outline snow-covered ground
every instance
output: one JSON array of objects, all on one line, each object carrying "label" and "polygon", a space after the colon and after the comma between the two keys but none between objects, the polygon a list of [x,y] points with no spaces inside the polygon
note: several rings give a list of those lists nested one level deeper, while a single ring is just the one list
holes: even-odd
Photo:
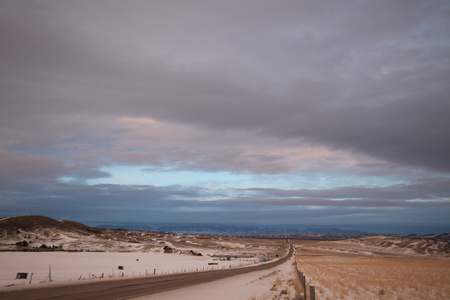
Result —
[{"label": "snow-covered ground", "polygon": [[[199,272],[214,269],[224,269],[249,266],[260,263],[260,258],[271,259],[282,256],[286,249],[286,244],[284,240],[243,239],[223,236],[213,236],[143,231],[138,231],[90,228],[82,224],[66,221],[58,221],[40,216],[23,216],[0,220],[0,260],[2,264],[0,271],[0,291],[47,286],[87,283],[104,280],[120,280],[128,278],[187,272]],[[241,299],[239,290],[253,290],[255,286],[268,284],[272,279],[277,282],[268,288],[271,293],[278,293],[281,299],[287,295],[289,290],[281,280],[285,272],[280,269],[270,275],[266,273],[246,275],[246,287],[232,290],[237,293],[235,299]],[[17,273],[27,273],[26,279],[16,279]],[[285,276],[291,280],[296,277]],[[220,290],[219,285],[214,288]]]},{"label": "snow-covered ground", "polygon": [[[175,254],[144,252],[121,253],[115,252],[0,252],[0,260],[2,264],[0,271],[0,290],[31,287],[38,285],[46,285],[74,283],[125,277],[149,276],[184,272],[188,272],[237,267],[258,263],[257,259],[250,259],[244,258],[227,261],[208,256],[198,256]],[[27,279],[15,279],[17,273],[28,273]],[[217,263],[217,265],[208,265],[208,263]],[[119,269],[120,265],[124,269]]]},{"label": "snow-covered ground", "polygon": [[268,299],[298,299],[298,292],[295,287],[299,284],[296,278],[294,263],[294,258],[276,267],[263,271],[259,271],[231,277],[225,279],[174,290],[150,295],[145,295],[132,299],[139,300],[170,300],[174,299],[193,300],[235,300]]}]

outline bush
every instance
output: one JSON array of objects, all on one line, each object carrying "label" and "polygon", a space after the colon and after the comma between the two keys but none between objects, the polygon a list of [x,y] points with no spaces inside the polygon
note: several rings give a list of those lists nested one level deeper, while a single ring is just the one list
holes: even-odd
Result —
[{"label": "bush", "polygon": [[16,246],[21,247],[28,247],[28,242],[24,240],[16,243],[15,244]]}]

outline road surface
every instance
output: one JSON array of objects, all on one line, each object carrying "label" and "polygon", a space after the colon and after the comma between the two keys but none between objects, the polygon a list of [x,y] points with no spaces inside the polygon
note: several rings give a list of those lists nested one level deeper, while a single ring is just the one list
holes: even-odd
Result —
[{"label": "road surface", "polygon": [[293,248],[290,244],[289,253],[284,257],[276,261],[255,266],[233,269],[207,271],[203,272],[176,274],[152,277],[128,279],[109,281],[104,281],[86,284],[30,289],[20,291],[0,292],[0,299],[4,300],[15,299],[27,300],[48,299],[56,299],[73,300],[77,299],[104,300],[125,299],[162,292],[188,286],[209,282],[232,276],[239,275],[255,271],[259,271],[272,268],[287,261],[292,256]]}]

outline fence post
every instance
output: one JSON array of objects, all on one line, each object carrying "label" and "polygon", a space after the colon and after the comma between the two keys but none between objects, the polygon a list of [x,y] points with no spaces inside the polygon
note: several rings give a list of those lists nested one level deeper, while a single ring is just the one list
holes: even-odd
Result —
[{"label": "fence post", "polygon": [[314,286],[310,286],[310,300],[315,300],[315,288]]},{"label": "fence post", "polygon": [[302,275],[302,285],[304,293],[304,300],[307,300],[307,296],[306,283],[306,279],[304,275]]}]

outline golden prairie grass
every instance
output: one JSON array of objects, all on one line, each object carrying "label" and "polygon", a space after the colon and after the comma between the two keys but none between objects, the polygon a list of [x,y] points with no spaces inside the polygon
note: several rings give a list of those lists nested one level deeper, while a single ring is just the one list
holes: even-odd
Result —
[{"label": "golden prairie grass", "polygon": [[378,257],[366,256],[330,254],[317,254],[309,253],[305,255],[301,255],[296,258],[300,269],[305,275],[309,284],[314,285],[321,300],[330,299],[422,299],[450,299],[450,261],[445,259],[429,258]]}]

